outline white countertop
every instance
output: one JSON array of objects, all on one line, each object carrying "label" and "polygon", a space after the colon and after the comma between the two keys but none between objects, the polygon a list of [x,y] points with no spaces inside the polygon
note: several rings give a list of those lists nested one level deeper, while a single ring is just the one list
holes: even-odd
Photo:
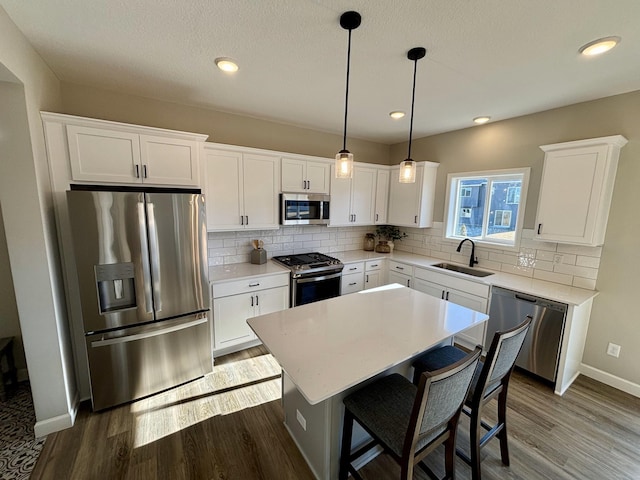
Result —
[{"label": "white countertop", "polygon": [[[388,254],[359,250],[330,254],[345,263],[349,263],[380,259],[387,259],[423,268],[487,285],[493,285],[552,300],[572,305],[579,305],[596,296],[599,292],[531,278],[482,268],[477,269],[494,272],[488,277],[477,277],[433,267],[434,264],[443,263],[442,259],[398,251]],[[209,279],[212,284],[241,278],[263,276],[281,273],[289,273],[288,269],[269,259],[264,265],[258,265],[243,263],[209,267]]]},{"label": "white countertop", "polygon": [[396,284],[385,286],[248,319],[247,322],[296,385],[307,401],[313,405],[326,399],[411,358],[454,335],[487,320],[486,315]]},{"label": "white countertop", "polygon": [[268,260],[265,264],[259,265],[248,263],[240,263],[209,267],[209,280],[211,284],[233,280],[237,280],[250,277],[258,277],[276,274],[289,274],[290,270],[270,260]]},{"label": "white countertop", "polygon": [[[398,251],[387,254],[365,251],[349,251],[347,252],[334,254],[335,257],[340,259],[343,263],[347,263],[386,258],[395,261],[423,268],[487,285],[493,285],[552,300],[573,305],[579,305],[596,296],[599,292],[526,277],[477,267],[478,270],[484,270],[494,273],[486,277],[477,277],[433,267],[434,264],[446,262],[441,259]],[[447,261],[446,263],[456,263]]]}]

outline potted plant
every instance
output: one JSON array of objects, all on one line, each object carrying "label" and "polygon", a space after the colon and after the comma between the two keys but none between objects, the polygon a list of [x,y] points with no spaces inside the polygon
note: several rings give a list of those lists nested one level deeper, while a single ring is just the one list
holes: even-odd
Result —
[{"label": "potted plant", "polygon": [[389,225],[379,225],[376,229],[376,235],[381,241],[385,241],[389,246],[391,251],[393,251],[394,241],[403,239],[409,236],[405,232],[401,232],[399,228],[395,226]]}]

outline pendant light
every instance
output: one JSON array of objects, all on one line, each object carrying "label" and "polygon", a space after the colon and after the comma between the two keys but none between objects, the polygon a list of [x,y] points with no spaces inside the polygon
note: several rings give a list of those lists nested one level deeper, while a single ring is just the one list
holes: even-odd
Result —
[{"label": "pendant light", "polygon": [[407,56],[408,59],[414,61],[413,87],[412,92],[411,114],[408,150],[407,158],[400,164],[399,179],[399,183],[415,183],[416,171],[416,162],[412,160],[411,156],[412,136],[414,113],[415,91],[417,65],[417,61],[426,55],[426,49],[422,47],[415,47],[408,51]]},{"label": "pendant light", "polygon": [[352,178],[353,174],[353,154],[346,149],[347,127],[348,100],[349,90],[350,57],[351,49],[351,32],[361,24],[361,17],[359,13],[354,11],[349,11],[342,14],[340,18],[340,26],[348,31],[348,41],[345,100],[344,121],[343,149],[336,154],[335,171],[335,178]]}]

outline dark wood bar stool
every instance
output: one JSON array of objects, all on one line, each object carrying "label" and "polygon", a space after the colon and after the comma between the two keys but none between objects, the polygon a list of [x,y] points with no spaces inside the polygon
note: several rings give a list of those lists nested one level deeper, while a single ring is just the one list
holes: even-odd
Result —
[{"label": "dark wood bar stool", "polygon": [[[532,316],[527,316],[524,322],[510,330],[495,333],[492,343],[484,362],[479,362],[462,411],[470,417],[470,455],[468,456],[458,448],[455,453],[471,466],[473,480],[481,480],[480,449],[495,436],[499,437],[502,463],[508,466],[510,462],[507,442],[506,405],[509,380],[517,357],[520,351],[532,320]],[[453,346],[445,346],[430,351],[418,358],[414,363],[414,383],[420,378],[423,372],[437,371],[465,357],[468,353]],[[497,397],[498,406],[498,421],[493,427],[482,420],[483,409],[490,400]],[[487,432],[481,436],[481,428]]]},{"label": "dark wood bar stool", "polygon": [[[400,374],[393,374],[379,379],[344,398],[345,413],[342,440],[339,479],[346,480],[350,472],[355,479],[362,479],[351,463],[376,445],[380,445],[401,466],[401,480],[412,480],[414,467],[417,463],[432,478],[438,479],[433,472],[420,461],[441,444],[445,444],[445,479],[454,479],[455,445],[457,425],[463,402],[467,394],[481,351],[480,346],[459,361],[441,370],[423,374],[417,387]],[[351,454],[351,447],[354,419],[372,436],[373,440]]]},{"label": "dark wood bar stool", "polygon": [[[6,398],[6,392],[7,380],[9,380],[11,388],[17,388],[17,371],[14,360],[13,349],[14,337],[5,337],[0,339],[0,370],[1,374],[0,391],[0,400],[4,401]],[[7,371],[5,372],[2,366],[2,361],[4,358],[7,366]]]}]

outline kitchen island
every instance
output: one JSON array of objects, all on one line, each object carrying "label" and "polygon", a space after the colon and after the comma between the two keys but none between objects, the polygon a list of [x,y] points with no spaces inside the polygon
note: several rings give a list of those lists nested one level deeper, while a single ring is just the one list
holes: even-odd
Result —
[{"label": "kitchen island", "polygon": [[[282,400],[286,426],[318,479],[337,479],[343,412],[342,399],[352,391],[361,387],[381,375],[398,372],[410,378],[411,362],[415,357],[432,347],[450,342],[453,335],[487,321],[487,315],[396,284],[381,287],[248,319],[249,325],[282,367]],[[365,431],[355,429],[353,439],[354,448],[367,439]]]}]

